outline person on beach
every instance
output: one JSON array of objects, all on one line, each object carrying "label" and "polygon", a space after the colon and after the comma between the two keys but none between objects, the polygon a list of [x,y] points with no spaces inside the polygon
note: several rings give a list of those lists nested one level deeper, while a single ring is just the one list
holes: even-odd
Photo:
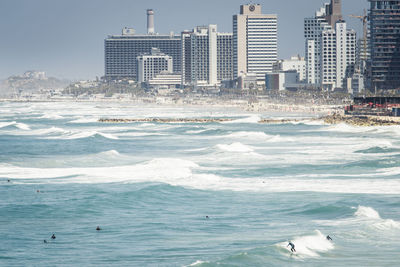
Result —
[{"label": "person on beach", "polygon": [[291,248],[291,252],[296,252],[295,247],[295,246],[290,240],[287,246],[287,247],[290,246]]}]

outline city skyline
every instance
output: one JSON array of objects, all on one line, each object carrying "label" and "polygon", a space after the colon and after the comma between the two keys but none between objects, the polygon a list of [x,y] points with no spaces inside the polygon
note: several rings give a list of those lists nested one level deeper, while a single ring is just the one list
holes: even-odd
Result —
[{"label": "city skyline", "polygon": [[[6,0],[0,2],[0,33],[8,38],[3,38],[0,47],[2,62],[0,69],[0,79],[4,79],[11,75],[20,74],[29,69],[45,71],[51,76],[72,79],[90,79],[104,75],[104,61],[103,40],[107,35],[120,34],[122,28],[126,26],[134,28],[139,33],[146,33],[146,9],[151,8],[155,10],[155,31],[162,34],[166,34],[173,30],[177,35],[184,30],[191,29],[199,25],[217,24],[220,32],[232,32],[232,16],[238,13],[240,4],[248,3],[243,1],[223,1],[216,3],[207,0],[200,3],[189,3],[182,1],[171,1],[167,3],[157,0],[151,0],[144,3],[137,3],[125,0],[113,1],[86,1],[80,2],[76,0],[62,1],[39,0],[34,2],[26,0],[11,1]],[[278,58],[288,58],[293,55],[298,54],[304,55],[303,21],[305,17],[313,16],[316,9],[328,0],[312,0],[305,2],[286,0],[282,1],[256,1],[262,5],[264,13],[278,15]],[[349,27],[361,32],[361,23],[357,20],[348,18],[348,14],[359,14],[369,5],[366,0],[343,1],[343,10],[344,18],[348,23]]]}]

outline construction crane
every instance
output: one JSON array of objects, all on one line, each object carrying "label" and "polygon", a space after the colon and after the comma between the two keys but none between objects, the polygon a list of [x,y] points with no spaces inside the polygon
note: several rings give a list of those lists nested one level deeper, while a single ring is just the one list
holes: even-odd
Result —
[{"label": "construction crane", "polygon": [[364,14],[363,16],[353,15],[349,15],[349,17],[356,18],[360,19],[362,21],[363,25],[363,46],[364,50],[363,52],[364,56],[364,60],[367,60],[367,33],[368,35],[367,28],[368,16],[365,8],[364,10]]}]

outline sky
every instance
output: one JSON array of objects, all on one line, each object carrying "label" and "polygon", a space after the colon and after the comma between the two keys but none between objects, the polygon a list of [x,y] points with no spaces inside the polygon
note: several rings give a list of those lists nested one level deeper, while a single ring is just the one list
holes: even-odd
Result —
[{"label": "sky", "polygon": [[[239,5],[251,2],[262,4],[264,14],[278,14],[278,48],[279,58],[285,59],[297,54],[304,55],[303,21],[305,17],[312,17],[317,9],[330,0],[214,0],[0,0],[0,79],[4,79],[12,75],[22,74],[27,70],[45,71],[50,76],[69,80],[93,79],[104,75],[104,39],[109,35],[120,34],[123,27],[132,27],[139,33],[146,33],[146,9],[152,8],[155,12],[155,24],[156,32],[163,34],[172,32],[179,33],[184,30],[189,30],[199,25],[218,24],[218,32],[232,32],[232,16],[239,13]],[[362,26],[359,20],[347,17],[350,14],[362,14],[364,8],[368,7],[368,0],[343,0],[343,14],[350,27],[362,34]]]}]

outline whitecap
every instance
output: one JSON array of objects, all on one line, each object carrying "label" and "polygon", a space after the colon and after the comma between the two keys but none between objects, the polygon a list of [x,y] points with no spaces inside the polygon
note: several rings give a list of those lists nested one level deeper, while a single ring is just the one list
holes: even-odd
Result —
[{"label": "whitecap", "polygon": [[216,145],[217,148],[224,151],[231,152],[252,152],[255,150],[249,146],[243,144],[239,142],[236,142],[228,145],[224,144],[220,144]]},{"label": "whitecap", "polygon": [[45,119],[57,120],[65,118],[64,117],[60,115],[54,114],[47,114],[47,113],[38,118]]},{"label": "whitecap", "polygon": [[260,116],[256,115],[255,115],[248,117],[234,120],[230,121],[222,122],[220,123],[226,124],[230,124],[247,123],[259,123],[261,120]]},{"label": "whitecap", "polygon": [[[292,254],[300,258],[313,258],[320,257],[320,254],[327,252],[335,248],[333,242],[327,240],[326,236],[322,234],[319,230],[315,230],[315,232],[313,235],[309,235],[297,237],[290,241],[295,245],[295,250],[297,251]],[[288,256],[292,255],[291,251],[289,246],[288,248],[288,242],[283,242],[276,245],[282,249],[286,250],[290,253],[287,253]]]}]

